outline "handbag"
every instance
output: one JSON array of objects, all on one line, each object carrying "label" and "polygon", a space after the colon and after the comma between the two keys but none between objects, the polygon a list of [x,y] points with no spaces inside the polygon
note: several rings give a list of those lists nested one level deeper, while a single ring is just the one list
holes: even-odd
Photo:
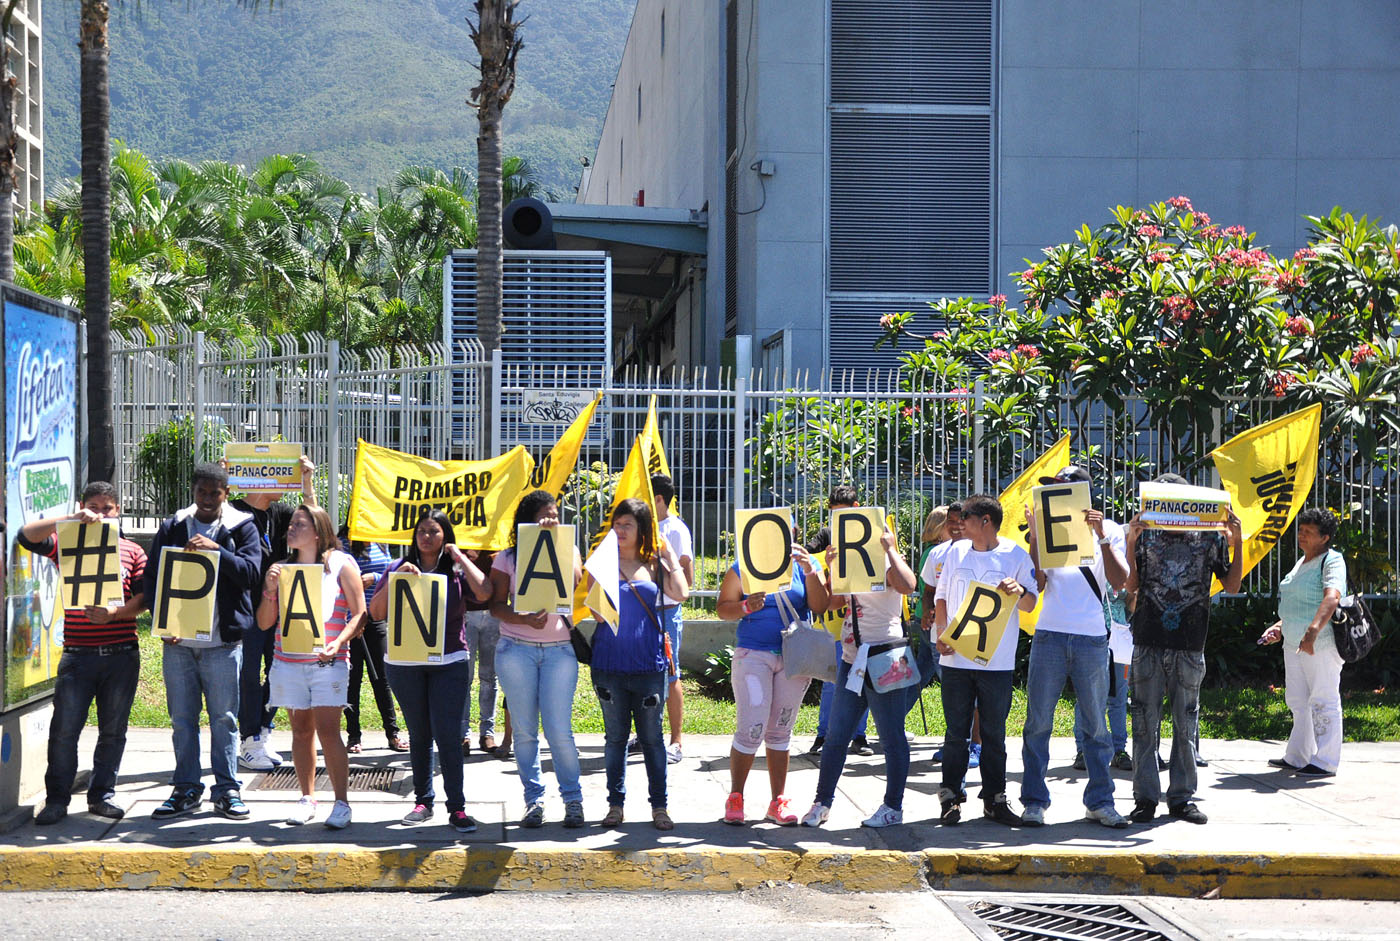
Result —
[{"label": "handbag", "polygon": [[592,650],[589,639],[585,637],[579,628],[570,621],[569,630],[569,640],[578,664],[587,665],[591,664]]},{"label": "handbag", "polygon": [[784,675],[789,679],[806,676],[829,682],[835,682],[838,665],[836,648],[828,631],[813,628],[810,623],[799,618],[795,608],[784,592],[775,593],[780,610],[789,623],[789,628],[782,633],[782,651]]},{"label": "handbag", "polygon": [[1366,604],[1362,593],[1353,591],[1350,595],[1342,597],[1331,617],[1331,624],[1336,648],[1345,663],[1354,663],[1365,657],[1378,643],[1381,635],[1377,622]]},{"label": "handbag", "polygon": [[[908,636],[899,639],[872,645],[868,648],[865,666],[866,676],[875,692],[883,694],[921,684],[922,677]],[[851,616],[855,641],[858,647],[862,644],[859,633],[858,616],[858,606],[853,602],[851,606]]]}]

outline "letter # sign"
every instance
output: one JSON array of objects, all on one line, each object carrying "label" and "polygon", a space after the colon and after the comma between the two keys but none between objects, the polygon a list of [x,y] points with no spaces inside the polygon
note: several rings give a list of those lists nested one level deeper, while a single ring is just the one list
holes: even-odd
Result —
[{"label": "letter # sign", "polygon": [[66,609],[123,602],[122,576],[118,544],[118,527],[115,521],[105,520],[97,523],[82,523],[75,521],[58,522],[56,526],[59,566],[62,577],[62,602]]},{"label": "letter # sign", "polygon": [[778,508],[735,510],[735,531],[738,535],[738,563],[742,589],[744,595],[788,589],[792,579],[792,543],[791,507]]},{"label": "letter # sign", "polygon": [[220,555],[218,550],[186,550],[167,547],[160,552],[156,595],[152,610],[152,632],[154,636],[208,642],[212,636],[216,606],[216,592]]}]

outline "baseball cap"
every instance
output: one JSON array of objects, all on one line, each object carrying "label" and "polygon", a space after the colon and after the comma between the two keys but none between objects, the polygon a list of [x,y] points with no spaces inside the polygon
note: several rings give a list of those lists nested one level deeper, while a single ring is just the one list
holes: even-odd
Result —
[{"label": "baseball cap", "polygon": [[1180,485],[1189,485],[1189,481],[1181,475],[1175,473],[1167,472],[1158,475],[1154,480],[1161,483]]},{"label": "baseball cap", "polygon": [[1088,470],[1079,465],[1068,465],[1053,476],[1039,478],[1040,484],[1045,485],[1057,483],[1084,482],[1092,482]]}]

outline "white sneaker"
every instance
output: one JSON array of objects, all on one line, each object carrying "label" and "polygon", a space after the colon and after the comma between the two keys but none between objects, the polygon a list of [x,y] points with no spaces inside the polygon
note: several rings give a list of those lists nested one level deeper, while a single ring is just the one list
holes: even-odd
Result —
[{"label": "white sneaker", "polygon": [[882,804],[872,816],[862,822],[862,826],[872,828],[881,828],[902,824],[902,811],[892,809]]},{"label": "white sneaker", "polygon": [[1020,814],[1023,826],[1038,827],[1044,825],[1045,807],[1038,805],[1027,805]]},{"label": "white sneaker", "polygon": [[243,738],[238,761],[241,768],[251,771],[270,771],[277,767],[277,763],[266,753],[263,741],[259,736]]},{"label": "white sneaker", "polygon": [[826,823],[829,817],[830,807],[815,802],[801,821],[801,826],[814,828],[820,827]]},{"label": "white sneaker", "polygon": [[[1108,804],[1099,808],[1087,811],[1085,819],[1097,822],[1106,827],[1118,829],[1128,828],[1130,821],[1116,811],[1112,804]],[[1024,821],[1026,815],[1022,815]]]},{"label": "white sneaker", "polygon": [[282,756],[271,747],[271,735],[273,730],[270,726],[263,729],[259,737],[265,755],[273,762],[274,766],[280,766],[284,760]]},{"label": "white sneaker", "polygon": [[666,750],[667,760],[668,764],[673,764],[680,763],[683,759],[682,747],[680,743],[671,743]]},{"label": "white sneaker", "polygon": [[312,797],[302,796],[294,806],[286,819],[286,823],[290,825],[301,825],[311,822],[315,817],[317,809],[317,803]]},{"label": "white sneaker", "polygon": [[351,822],[351,808],[348,802],[337,800],[325,822],[327,828],[339,830],[348,826]]},{"label": "white sneaker", "polygon": [[907,742],[911,743],[911,744],[915,742],[915,735],[911,732],[906,729],[904,733]]}]

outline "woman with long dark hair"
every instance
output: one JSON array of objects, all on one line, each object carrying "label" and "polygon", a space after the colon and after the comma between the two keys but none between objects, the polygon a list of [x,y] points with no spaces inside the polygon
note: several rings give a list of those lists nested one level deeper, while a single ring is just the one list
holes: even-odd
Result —
[{"label": "woman with long dark hair", "polygon": [[397,662],[390,657],[385,660],[389,684],[402,709],[408,730],[415,805],[403,819],[404,824],[419,824],[432,817],[434,801],[432,753],[434,742],[443,779],[449,823],[458,833],[474,832],[477,822],[465,813],[460,725],[466,695],[468,660],[464,637],[465,619],[464,599],[468,593],[484,599],[489,589],[487,578],[455,544],[455,531],[449,517],[436,508],[423,515],[415,526],[413,541],[403,558],[386,569],[370,602],[370,618],[387,618],[389,594],[385,589],[394,573],[439,574],[447,576],[446,635],[441,663]]},{"label": "woman with long dark hair", "polygon": [[689,596],[689,587],[674,550],[666,539],[656,544],[652,509],[641,499],[624,499],[614,508],[610,526],[617,538],[620,580],[617,624],[610,626],[598,611],[599,629],[594,633],[591,673],[605,725],[605,760],[609,809],[601,824],[611,828],[622,824],[625,792],[624,780],[628,738],[634,722],[647,774],[653,823],[657,830],[671,830],[674,825],[667,811],[666,773],[668,764],[661,720],[666,704],[669,648],[659,609],[663,587],[665,596],[679,603]]},{"label": "woman with long dark hair", "polygon": [[[526,810],[520,824],[528,829],[543,826],[545,810],[543,800],[545,792],[539,757],[539,737],[541,725],[549,746],[560,793],[565,806],[564,825],[571,828],[584,826],[579,757],[572,731],[572,711],[579,666],[569,638],[570,620],[564,616],[542,612],[521,615],[514,610],[513,588],[516,565],[515,534],[521,524],[558,525],[559,517],[556,500],[548,491],[538,490],[525,494],[518,505],[509,548],[496,554],[490,575],[493,591],[492,613],[500,622],[500,637],[496,651],[496,673],[507,702],[518,772],[523,786]],[[571,590],[582,577],[576,554]]]}]

